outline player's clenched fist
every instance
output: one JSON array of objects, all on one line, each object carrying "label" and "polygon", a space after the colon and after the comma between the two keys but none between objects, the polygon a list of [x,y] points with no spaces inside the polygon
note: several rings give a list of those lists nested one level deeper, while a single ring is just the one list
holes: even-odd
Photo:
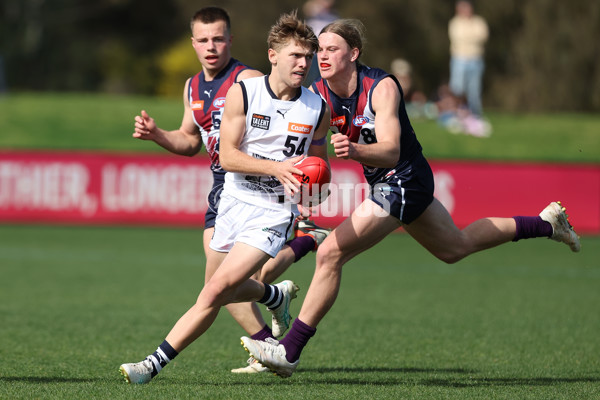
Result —
[{"label": "player's clenched fist", "polygon": [[350,157],[350,149],[351,145],[349,137],[343,134],[339,133],[331,134],[331,139],[330,143],[333,145],[335,154],[338,158],[342,158],[347,159]]},{"label": "player's clenched fist", "polygon": [[152,140],[155,131],[157,126],[153,118],[150,117],[145,110],[141,110],[141,115],[135,116],[135,130],[132,137],[146,140]]}]

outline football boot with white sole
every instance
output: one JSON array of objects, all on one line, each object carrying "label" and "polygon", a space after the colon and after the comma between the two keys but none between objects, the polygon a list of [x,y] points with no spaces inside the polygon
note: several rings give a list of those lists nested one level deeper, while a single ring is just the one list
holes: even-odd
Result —
[{"label": "football boot with white sole", "polygon": [[296,225],[295,232],[295,237],[309,236],[313,238],[315,242],[314,252],[318,247],[325,239],[331,232],[331,229],[322,228],[317,226],[313,221],[309,220],[299,220]]},{"label": "football boot with white sole", "polygon": [[553,229],[553,233],[550,239],[567,244],[573,252],[580,252],[580,243],[578,235],[575,232],[568,220],[568,216],[566,213],[566,208],[559,202],[551,202],[539,215],[541,219],[550,223]]},{"label": "football boot with white sole", "polygon": [[248,365],[247,366],[231,370],[232,373],[245,374],[249,374],[260,373],[269,371],[269,369],[261,364],[261,363],[251,356],[247,361]]},{"label": "football boot with white sole", "polygon": [[121,364],[120,368],[120,372],[128,383],[133,384],[144,384],[148,383],[152,379],[153,365],[149,359],[146,359],[140,362],[136,363]]},{"label": "football boot with white sole", "polygon": [[283,345],[279,344],[277,340],[268,337],[265,341],[259,341],[246,337],[242,337],[241,340],[243,346],[249,354],[263,365],[269,368],[272,372],[281,377],[284,378],[290,377],[296,369],[300,361],[298,360],[291,364],[286,358],[286,351]]}]

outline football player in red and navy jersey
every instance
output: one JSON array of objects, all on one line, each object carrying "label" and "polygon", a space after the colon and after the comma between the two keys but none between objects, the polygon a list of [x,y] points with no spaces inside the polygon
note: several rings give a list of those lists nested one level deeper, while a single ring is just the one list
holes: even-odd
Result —
[{"label": "football player in red and navy jersey", "polygon": [[317,325],[333,305],[339,290],[343,265],[357,255],[372,247],[397,228],[402,227],[434,256],[447,263],[454,263],[473,253],[508,242],[527,238],[548,237],[568,245],[575,252],[580,250],[579,239],[568,222],[564,207],[553,201],[537,216],[520,216],[509,218],[486,218],[478,220],[461,230],[454,223],[449,213],[435,197],[433,175],[406,113],[402,90],[396,78],[382,70],[368,67],[358,62],[362,51],[364,26],[357,20],[338,20],[324,27],[319,36],[318,62],[322,79],[312,84],[312,89],[326,100],[331,110],[331,143],[338,158],[354,160],[362,164],[365,177],[370,187],[370,196],[326,238],[317,251],[316,270],[299,315],[286,336],[277,343],[242,340],[252,355],[278,375],[285,377],[290,376],[297,367],[301,351],[316,331]]},{"label": "football player in red and navy jersey", "polygon": [[[231,56],[232,37],[229,17],[225,10],[217,7],[207,7],[196,12],[191,21],[192,45],[203,69],[185,83],[183,94],[184,113],[181,125],[177,130],[165,130],[158,127],[153,119],[144,110],[135,119],[135,131],[133,137],[145,140],[152,140],[169,151],[182,155],[192,156],[198,153],[204,143],[211,161],[211,168],[214,180],[213,189],[222,187],[224,173],[219,163],[218,150],[220,121],[226,93],[233,84],[249,77],[263,76],[262,73],[243,64]],[[212,192],[209,198],[209,206],[205,219],[205,235],[210,239],[217,209],[216,196]]]},{"label": "football player in red and navy jersey", "polygon": [[[191,20],[192,45],[202,66],[202,70],[186,81],[183,93],[184,113],[180,128],[173,130],[166,130],[158,127],[154,119],[145,111],[135,117],[135,131],[132,137],[144,140],[151,140],[171,152],[182,155],[192,156],[200,152],[203,142],[210,158],[213,177],[213,186],[209,196],[209,206],[205,216],[205,228],[203,236],[204,250],[207,258],[206,281],[215,273],[209,266],[218,264],[210,261],[219,254],[210,248],[209,244],[213,234],[218,205],[226,171],[222,169],[219,160],[219,135],[221,118],[228,89],[245,78],[264,76],[264,74],[245,65],[231,56],[232,38],[229,14],[221,7],[206,7],[196,12]],[[310,221],[302,221],[302,227],[295,230],[296,236],[286,243],[276,257],[269,260],[256,277],[263,282],[271,283],[293,263],[315,249],[330,232],[326,229],[319,228]],[[227,306],[228,310],[245,331],[254,338],[263,339],[273,336],[270,328],[264,321],[260,311],[255,303],[240,303]],[[231,372],[246,373],[263,372],[267,369],[252,360],[247,367],[235,369]],[[165,345],[162,351],[168,356],[171,350]]]}]

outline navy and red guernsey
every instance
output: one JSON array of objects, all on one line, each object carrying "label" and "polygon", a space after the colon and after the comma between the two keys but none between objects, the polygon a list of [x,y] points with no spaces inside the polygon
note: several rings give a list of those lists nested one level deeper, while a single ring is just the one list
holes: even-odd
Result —
[{"label": "navy and red guernsey", "polygon": [[206,81],[203,70],[190,79],[188,90],[189,103],[193,113],[194,122],[199,127],[203,142],[206,148],[211,161],[211,170],[214,172],[224,172],[220,166],[219,157],[219,136],[220,124],[227,91],[236,83],[239,73],[246,69],[251,68],[237,60],[232,58],[226,67],[211,81]]},{"label": "navy and red guernsey", "polygon": [[[321,79],[312,84],[313,90],[321,95],[329,105],[331,109],[331,117],[330,128],[332,132],[346,134],[352,142],[364,144],[377,143],[375,128],[375,114],[372,108],[372,95],[375,88],[382,79],[390,76],[395,82],[402,94],[402,89],[394,76],[380,69],[372,68],[358,64],[358,81],[356,91],[348,98],[341,98],[332,91],[325,80]],[[373,185],[393,170],[399,170],[417,155],[421,154],[422,148],[417,138],[407,115],[403,97],[398,108],[398,114],[401,127],[400,155],[396,168],[380,168],[363,165],[364,176],[369,184]]]}]

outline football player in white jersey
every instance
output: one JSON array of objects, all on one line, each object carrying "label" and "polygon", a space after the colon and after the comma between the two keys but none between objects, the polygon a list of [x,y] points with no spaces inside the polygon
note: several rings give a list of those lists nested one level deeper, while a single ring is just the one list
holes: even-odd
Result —
[{"label": "football player in white jersey", "polygon": [[[215,102],[219,98],[224,99],[229,88],[234,84],[246,78],[264,76],[264,74],[243,64],[231,56],[232,39],[229,14],[223,8],[212,6],[199,9],[191,18],[192,44],[202,67],[201,71],[186,81],[183,93],[184,112],[180,128],[173,130],[161,129],[145,110],[136,117],[134,137],[143,140],[151,140],[173,153],[192,157],[199,152],[204,144],[211,161],[211,169],[213,177],[213,186],[209,195],[209,206],[206,212],[203,237],[204,253],[209,260],[215,252],[208,247],[213,234],[218,205],[224,181],[225,172],[220,165],[219,154],[219,133],[222,108],[224,102]],[[261,269],[259,279],[264,282],[271,283],[291,265],[315,249],[329,233],[328,229],[319,228],[310,221],[304,220],[299,222],[292,238],[283,247],[276,257],[269,260]],[[240,304],[227,305],[228,310],[234,318],[251,337],[261,339],[273,336],[270,327],[265,323],[259,310],[255,304]],[[231,370],[236,373],[266,372],[265,368],[256,363],[251,363],[245,367]],[[207,268],[205,275],[206,282],[214,271]]]},{"label": "football player in white jersey", "polygon": [[308,154],[327,160],[326,138],[329,127],[330,112],[327,104],[317,95],[301,86],[319,44],[312,30],[293,13],[283,15],[270,30],[268,55],[272,66],[269,76],[251,79],[248,85],[237,83],[228,92],[221,125],[220,162],[227,173],[225,189],[219,206],[214,235],[210,246],[219,255],[207,261],[207,269],[215,271],[200,293],[195,304],[178,320],[157,350],[141,362],[121,365],[121,372],[129,383],[148,383],[169,362],[210,327],[222,306],[231,303],[255,301],[265,305],[272,311],[274,320],[273,328],[284,329],[290,324],[289,304],[297,289],[291,280],[275,285],[264,284],[251,278],[267,260],[275,256],[283,245],[298,213],[297,206],[287,201],[290,195],[300,190],[300,182],[293,176],[303,174],[294,164]]}]

